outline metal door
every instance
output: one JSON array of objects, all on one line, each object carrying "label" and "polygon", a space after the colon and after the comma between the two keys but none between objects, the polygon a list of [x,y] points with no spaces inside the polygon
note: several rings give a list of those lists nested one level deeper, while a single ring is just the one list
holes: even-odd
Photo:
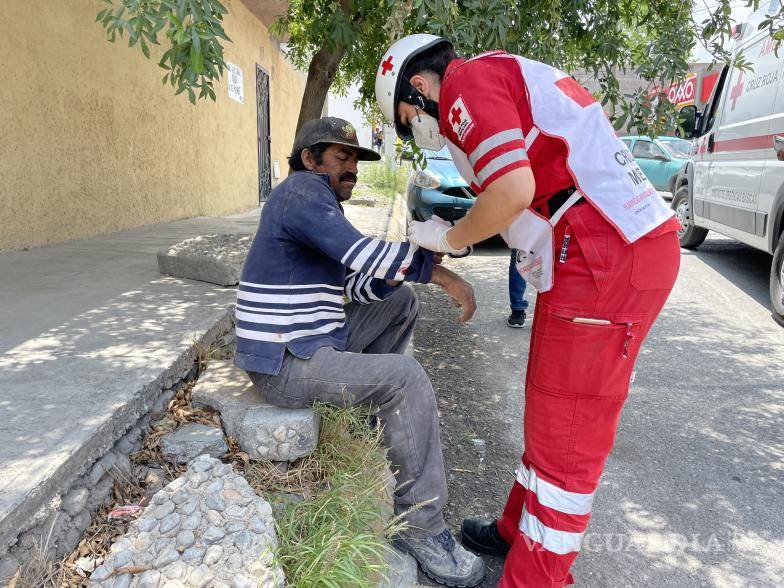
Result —
[{"label": "metal door", "polygon": [[260,203],[266,200],[271,190],[271,165],[270,146],[271,142],[270,129],[269,88],[269,77],[266,71],[257,64],[256,69],[257,122],[258,134],[259,187],[259,199]]}]

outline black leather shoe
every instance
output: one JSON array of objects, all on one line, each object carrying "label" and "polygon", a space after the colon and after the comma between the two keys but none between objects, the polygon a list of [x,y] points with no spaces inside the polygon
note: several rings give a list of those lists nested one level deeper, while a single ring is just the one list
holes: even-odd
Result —
[{"label": "black leather shoe", "polygon": [[509,551],[510,547],[498,531],[496,520],[489,521],[473,518],[467,518],[463,520],[461,528],[462,542],[464,546],[476,552],[491,555],[495,555],[500,556],[504,555]]}]

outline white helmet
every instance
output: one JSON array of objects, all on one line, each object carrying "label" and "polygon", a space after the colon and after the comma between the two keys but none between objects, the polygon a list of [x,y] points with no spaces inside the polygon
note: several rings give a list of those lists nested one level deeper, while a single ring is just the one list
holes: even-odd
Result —
[{"label": "white helmet", "polygon": [[379,65],[376,77],[375,90],[377,101],[384,117],[395,124],[398,135],[403,139],[407,140],[411,138],[411,131],[399,123],[396,114],[396,107],[398,103],[401,86],[403,80],[402,73],[410,60],[416,55],[441,43],[450,43],[445,38],[430,34],[413,34],[402,38],[393,44],[386,52]]}]

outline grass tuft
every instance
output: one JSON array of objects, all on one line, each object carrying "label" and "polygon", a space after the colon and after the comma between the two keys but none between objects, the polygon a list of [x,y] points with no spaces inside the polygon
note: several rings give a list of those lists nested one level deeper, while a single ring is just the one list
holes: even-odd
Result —
[{"label": "grass tuft", "polygon": [[276,518],[279,543],[276,559],[283,568],[289,585],[299,588],[375,586],[387,569],[386,558],[390,536],[402,529],[403,523],[392,517],[391,497],[388,490],[389,474],[380,429],[369,427],[369,413],[360,407],[340,409],[322,405],[315,408],[321,415],[320,441],[314,453],[277,478],[271,468],[253,464],[245,472],[252,485],[264,492],[286,488],[299,494],[303,499],[285,502],[281,514]]},{"label": "grass tuft", "polygon": [[405,192],[410,167],[406,165],[396,166],[392,169],[383,161],[366,163],[362,165],[359,171],[359,181],[370,186],[373,192],[379,193],[391,199],[395,197],[396,194]]}]

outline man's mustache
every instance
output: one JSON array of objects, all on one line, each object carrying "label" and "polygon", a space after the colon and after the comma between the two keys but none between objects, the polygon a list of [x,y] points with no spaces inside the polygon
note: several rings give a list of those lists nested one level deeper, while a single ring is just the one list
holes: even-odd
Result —
[{"label": "man's mustache", "polygon": [[346,181],[352,181],[357,184],[358,179],[356,174],[350,172],[346,172],[339,177],[339,181],[341,182]]}]

